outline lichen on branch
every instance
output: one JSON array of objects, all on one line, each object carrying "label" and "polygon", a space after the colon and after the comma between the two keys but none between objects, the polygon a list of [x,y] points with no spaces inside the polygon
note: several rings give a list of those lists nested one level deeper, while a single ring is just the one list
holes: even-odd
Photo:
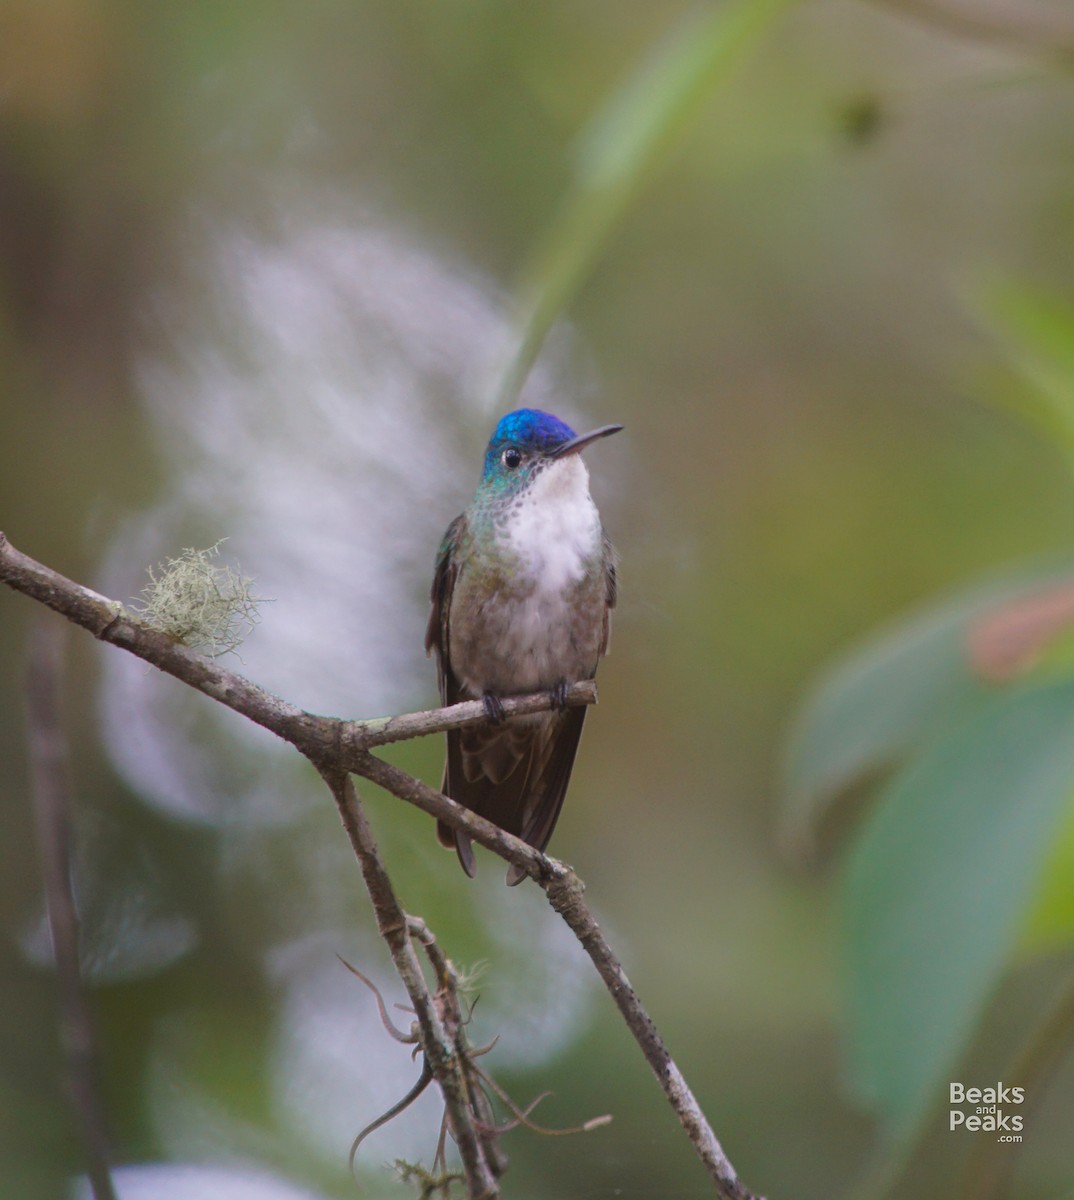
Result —
[{"label": "lichen on branch", "polygon": [[132,608],[146,624],[193,649],[201,650],[214,658],[236,650],[260,619],[258,605],[266,600],[251,593],[252,580],[230,566],[214,564],[224,538],[207,549],[185,548],[178,557],[170,558],[156,569],[148,568],[150,583],[142,590],[140,602]]}]

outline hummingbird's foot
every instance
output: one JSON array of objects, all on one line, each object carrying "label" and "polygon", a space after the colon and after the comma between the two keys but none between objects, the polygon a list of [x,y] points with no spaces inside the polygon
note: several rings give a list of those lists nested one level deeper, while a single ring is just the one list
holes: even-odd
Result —
[{"label": "hummingbird's foot", "polygon": [[567,706],[567,693],[569,685],[565,679],[560,679],[550,691],[550,698],[553,711],[561,712],[566,710]]},{"label": "hummingbird's foot", "polygon": [[486,691],[482,697],[482,701],[487,719],[491,725],[500,725],[506,720],[505,714],[501,700],[494,693]]}]

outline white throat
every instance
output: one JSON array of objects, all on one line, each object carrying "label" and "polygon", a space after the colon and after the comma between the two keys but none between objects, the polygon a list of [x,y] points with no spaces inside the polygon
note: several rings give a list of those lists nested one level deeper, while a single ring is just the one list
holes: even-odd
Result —
[{"label": "white throat", "polygon": [[539,590],[548,593],[561,593],[584,576],[601,549],[602,531],[598,512],[589,493],[587,468],[578,453],[550,463],[537,475],[529,489],[510,505],[502,531],[505,542],[520,561],[522,571],[537,583]]}]

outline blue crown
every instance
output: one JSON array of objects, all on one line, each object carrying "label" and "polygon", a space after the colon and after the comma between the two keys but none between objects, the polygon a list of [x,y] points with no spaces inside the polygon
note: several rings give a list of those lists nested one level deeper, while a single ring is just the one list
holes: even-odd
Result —
[{"label": "blue crown", "polygon": [[485,472],[489,473],[496,467],[501,453],[506,446],[513,445],[525,450],[547,452],[576,436],[573,429],[554,415],[531,409],[520,409],[506,415],[499,421],[487,447],[485,459]]}]

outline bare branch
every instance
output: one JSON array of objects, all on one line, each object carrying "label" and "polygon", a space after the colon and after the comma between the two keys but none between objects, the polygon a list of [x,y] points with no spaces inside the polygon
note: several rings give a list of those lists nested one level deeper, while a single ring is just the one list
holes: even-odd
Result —
[{"label": "bare branch", "polygon": [[[358,753],[371,747],[479,724],[487,719],[487,712],[482,701],[464,701],[448,707],[387,717],[344,722],[341,732],[343,754]],[[505,717],[525,715],[550,710],[552,701],[547,693],[538,693],[528,696],[501,698]],[[597,703],[597,690],[595,680],[584,680],[570,686],[565,693],[566,703],[571,706]]]},{"label": "bare branch", "polygon": [[[522,841],[431,788],[370,755],[365,747],[473,724],[485,718],[483,706],[477,701],[400,717],[351,722],[312,714],[291,704],[136,619],[122,605],[68,579],[16,550],[0,531],[0,579],[14,589],[36,599],[103,640],[123,648],[289,742],[320,769],[354,771],[401,795],[395,788],[410,786],[411,792],[401,796],[536,877],[552,862]],[[503,700],[506,716],[551,710],[553,700],[547,692]],[[568,688],[565,701],[570,705],[595,703],[596,687],[589,681]]]},{"label": "bare branch", "polygon": [[465,1031],[470,1015],[464,1017],[459,999],[457,973],[453,965],[443,953],[432,932],[421,918],[410,916],[408,920],[408,928],[411,935],[422,947],[434,971],[437,981],[436,998],[441,1019],[453,1042],[457,1058],[465,1081],[470,1108],[475,1118],[475,1124],[491,1166],[497,1176],[504,1174],[508,1165],[508,1160],[499,1145],[497,1129],[486,1097],[480,1085],[480,1073],[472,1060],[482,1051],[475,1051],[469,1044]]},{"label": "bare branch", "polygon": [[65,1061],[66,1083],[86,1155],[88,1177],[95,1200],[116,1200],[109,1165],[108,1139],[98,1086],[93,1025],[82,986],[78,940],[78,917],[72,892],[69,826],[70,792],[67,747],[62,725],[59,700],[62,646],[60,629],[41,623],[32,631],[27,678],[27,716],[34,805],[50,933],[58,983],[60,1041]]},{"label": "bare branch", "polygon": [[466,832],[483,845],[529,873],[545,891],[550,904],[566,922],[589,955],[691,1141],[727,1200],[751,1200],[751,1193],[742,1184],[654,1024],[628,980],[619,960],[614,954],[584,900],[584,885],[572,869],[550,856],[541,854],[491,823],[454,804],[426,784],[371,754],[353,768],[395,795]]},{"label": "bare branch", "polygon": [[553,908],[559,913],[586,950],[630,1029],[688,1137],[717,1185],[719,1195],[727,1200],[759,1200],[740,1180],[653,1022],[631,985],[621,964],[611,949],[583,898],[584,884],[571,870],[557,863],[556,878],[540,881]]},{"label": "bare branch", "polygon": [[567,869],[552,857],[538,851],[520,839],[458,804],[429,785],[376,756],[363,752],[346,762],[347,768],[377,784],[394,795],[457,829],[464,831],[475,841],[489,849],[511,864],[519,867],[539,882]]},{"label": "bare branch", "polygon": [[459,1149],[471,1200],[497,1200],[502,1194],[486,1155],[484,1142],[476,1129],[463,1068],[451,1033],[446,1030],[413,948],[408,918],[398,901],[379,854],[371,828],[349,775],[324,771],[322,775],[331,790],[353,850],[359,862],[381,934],[413,1006],[428,1069],[437,1082],[444,1097],[448,1127]]},{"label": "bare branch", "polygon": [[[472,724],[485,718],[479,701],[426,712],[359,722],[344,722],[307,713],[139,623],[119,605],[59,575],[17,551],[0,532],[0,580],[56,610],[103,640],[119,645],[290,742],[316,766],[332,790],[370,892],[381,933],[414,1004],[430,1066],[444,1093],[453,1135],[459,1138],[470,1181],[480,1178],[480,1163],[488,1170],[487,1155],[467,1121],[466,1081],[457,1070],[460,1056],[432,1002],[411,945],[406,917],[394,896],[363,811],[346,772],[359,774],[472,838],[536,880],[590,956],[690,1140],[712,1177],[721,1200],[759,1200],[742,1184],[686,1082],[585,903],[583,883],[571,869],[468,810],[426,784],[368,752],[370,746]],[[506,716],[550,709],[551,696],[540,694],[504,700]],[[593,685],[576,684],[567,691],[568,704],[588,704],[597,698]]]},{"label": "bare branch", "polygon": [[[486,718],[481,701],[464,702],[450,707],[399,716],[347,721],[316,715],[289,703],[135,617],[120,604],[65,577],[17,550],[0,530],[0,579],[12,588],[40,602],[92,633],[96,638],[122,648],[244,716],[288,742],[311,759],[357,771],[353,764],[369,747],[475,724]],[[553,702],[549,693],[504,699],[504,715],[513,716],[551,710]],[[596,686],[591,680],[570,686],[564,698],[568,705],[596,703]]]}]

